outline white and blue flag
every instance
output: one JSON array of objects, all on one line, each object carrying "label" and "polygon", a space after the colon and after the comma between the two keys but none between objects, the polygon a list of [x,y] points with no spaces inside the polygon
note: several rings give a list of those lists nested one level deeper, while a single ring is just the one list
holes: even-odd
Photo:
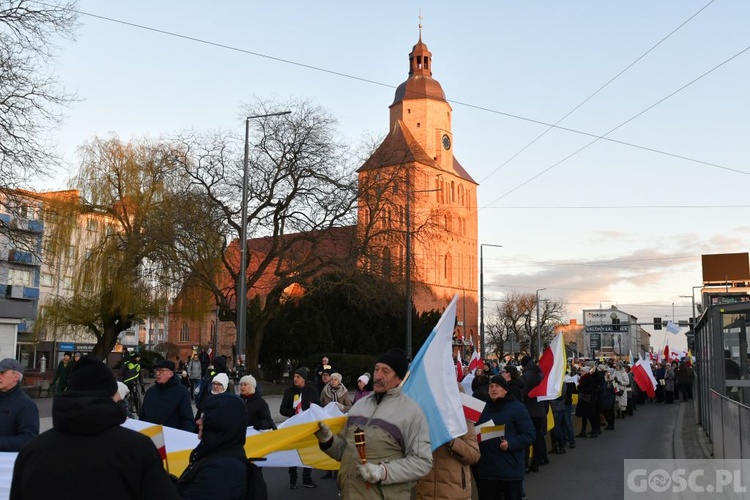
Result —
[{"label": "white and blue flag", "polygon": [[452,340],[456,314],[456,306],[458,295],[455,295],[438,322],[410,365],[410,373],[404,385],[403,392],[419,404],[426,416],[428,424],[432,450],[449,441],[466,433],[467,429],[452,356]]}]

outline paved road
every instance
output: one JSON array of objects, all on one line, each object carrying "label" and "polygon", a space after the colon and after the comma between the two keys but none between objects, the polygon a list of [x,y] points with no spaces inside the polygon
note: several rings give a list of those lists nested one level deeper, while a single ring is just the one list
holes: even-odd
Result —
[{"label": "paved road", "polygon": [[[577,447],[563,455],[550,455],[551,464],[541,467],[540,473],[532,473],[526,476],[526,490],[529,499],[534,500],[554,497],[558,500],[579,500],[583,498],[622,498],[624,481],[623,476],[624,459],[691,458],[705,458],[704,452],[697,438],[694,404],[690,402],[671,405],[648,404],[638,409],[634,417],[617,420],[615,431],[605,431],[597,438],[577,439]],[[271,498],[313,498],[321,500],[338,498],[338,491],[334,480],[322,479],[323,471],[313,471],[313,480],[319,487],[315,489],[299,488],[293,491],[289,491],[289,477],[286,469],[270,468],[263,470]],[[51,398],[35,400],[39,406],[42,430],[51,428]],[[282,396],[267,396],[267,400],[275,421],[280,422],[284,420],[278,412]],[[579,419],[573,419],[578,428]]]}]

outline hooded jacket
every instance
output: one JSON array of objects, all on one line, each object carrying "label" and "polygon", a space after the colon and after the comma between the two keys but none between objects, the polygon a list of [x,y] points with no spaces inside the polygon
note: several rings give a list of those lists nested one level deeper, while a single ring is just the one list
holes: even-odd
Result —
[{"label": "hooded jacket", "polygon": [[202,434],[201,442],[191,453],[188,466],[176,484],[182,500],[215,498],[225,500],[242,500],[246,497],[247,481],[247,460],[244,448],[246,429],[247,415],[243,401],[235,394],[222,393],[213,396],[207,400],[204,406]]},{"label": "hooded jacket", "polygon": [[[125,419],[125,410],[100,391],[70,391],[54,398],[52,411],[53,428],[43,433],[23,447],[16,458],[9,499],[53,498],[98,499],[103,495],[110,499],[152,499],[156,500],[177,499],[177,491],[166,473],[157,449],[148,437],[120,425]],[[67,484],[81,484],[84,488],[60,488]]]}]

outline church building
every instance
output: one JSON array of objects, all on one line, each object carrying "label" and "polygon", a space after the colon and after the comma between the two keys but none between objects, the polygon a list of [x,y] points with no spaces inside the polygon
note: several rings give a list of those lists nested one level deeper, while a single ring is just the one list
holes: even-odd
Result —
[{"label": "church building", "polygon": [[[439,82],[432,77],[432,54],[421,40],[421,35],[409,56],[409,77],[397,89],[390,109],[388,134],[371,156],[358,171],[358,204],[357,225],[337,229],[338,243],[345,234],[350,241],[368,241],[368,258],[360,264],[396,282],[408,285],[416,311],[443,310],[454,296],[458,295],[455,337],[478,347],[478,240],[476,196],[477,184],[454,156],[455,143],[451,125],[453,111]],[[173,309],[169,323],[169,341],[178,345],[181,357],[187,356],[195,345],[216,345],[220,354],[229,354],[237,336],[233,323],[219,320],[218,315],[212,314],[200,321],[188,320]],[[253,248],[262,248],[262,238],[248,240],[248,248],[253,259]],[[265,299],[263,289],[250,288],[248,298],[258,295]],[[336,244],[336,252],[355,246]]]}]

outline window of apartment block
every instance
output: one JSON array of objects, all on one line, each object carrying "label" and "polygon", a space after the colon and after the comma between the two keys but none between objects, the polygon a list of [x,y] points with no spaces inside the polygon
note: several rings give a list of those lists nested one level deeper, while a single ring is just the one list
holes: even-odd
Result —
[{"label": "window of apartment block", "polygon": [[8,271],[8,279],[7,284],[11,285],[29,287],[33,286],[33,272],[27,269],[10,268]]},{"label": "window of apartment block", "polygon": [[54,280],[52,275],[47,273],[43,273],[41,276],[40,281],[41,286],[51,287],[54,283]]},{"label": "window of apartment block", "polygon": [[70,276],[64,276],[62,280],[62,284],[64,289],[68,289],[69,290],[73,288],[73,278]]}]

